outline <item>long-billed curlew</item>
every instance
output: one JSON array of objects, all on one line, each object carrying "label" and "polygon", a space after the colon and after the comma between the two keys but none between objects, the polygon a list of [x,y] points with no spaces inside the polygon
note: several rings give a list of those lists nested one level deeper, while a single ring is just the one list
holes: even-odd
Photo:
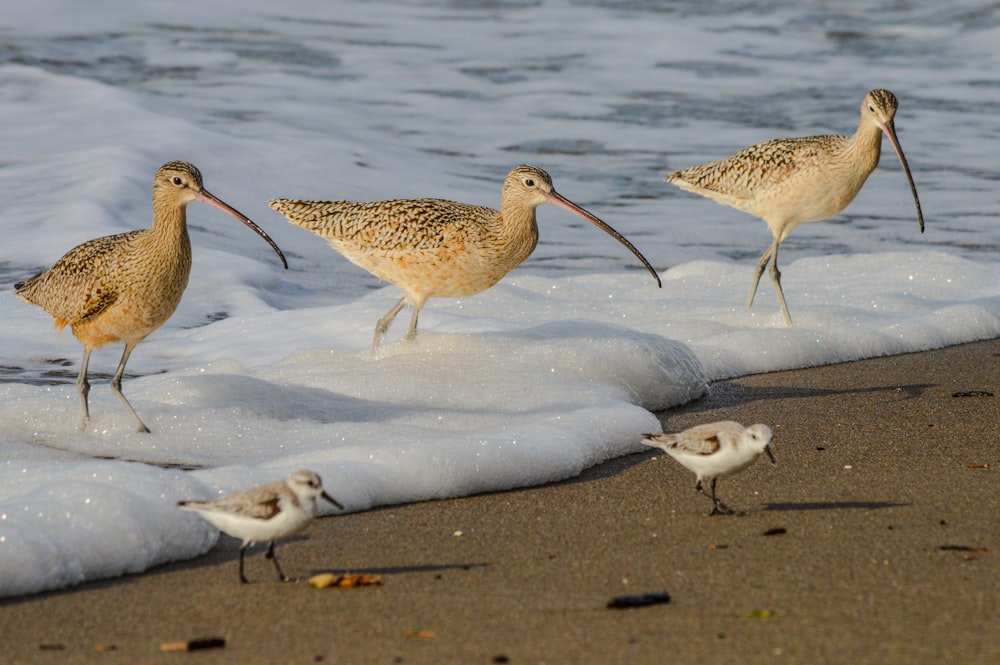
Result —
[{"label": "long-billed curlew", "polygon": [[[680,433],[646,434],[642,443],[649,446],[660,448],[681,464],[696,474],[697,478],[695,489],[713,500],[713,508],[709,515],[722,514],[732,514],[732,510],[716,497],[716,483],[718,478],[738,473],[752,464],[762,453],[766,453],[773,464],[775,460],[770,446],[774,432],[765,424],[756,424],[746,427],[734,421],[722,421],[695,426]],[[702,484],[703,480],[710,480],[711,495],[705,491]]]},{"label": "long-billed curlew", "polygon": [[317,499],[323,498],[342,510],[343,506],[323,489],[320,477],[310,470],[295,471],[286,481],[277,481],[252,488],[242,492],[208,501],[179,501],[180,508],[195,512],[223,532],[243,541],[239,551],[239,578],[241,583],[248,583],[244,573],[244,554],[248,546],[255,542],[266,540],[269,544],[266,557],[271,559],[281,581],[290,581],[279,566],[275,553],[275,541],[301,532],[315,516]]},{"label": "long-billed curlew", "polygon": [[665,180],[679,187],[762,218],[773,233],[773,242],[758,262],[747,304],[748,310],[752,305],[761,275],[770,261],[770,273],[786,324],[790,326],[792,322],[782,290],[777,262],[778,246],[801,223],[823,220],[839,213],[853,200],[880,160],[882,133],[889,138],[907,176],[916,206],[920,229],[924,232],[924,222],[915,184],[895,132],[893,119],[898,106],[896,97],[887,90],[877,89],[869,92],[861,105],[861,117],[857,131],[852,136],[830,135],[769,140],[749,147],[728,158],[696,166],[670,174]]},{"label": "long-billed curlew", "polygon": [[377,322],[372,348],[376,348],[394,318],[407,302],[414,307],[407,338],[415,338],[419,311],[429,297],[466,297],[490,288],[529,256],[537,245],[538,235],[535,210],[542,203],[550,203],[581,216],[619,240],[638,258],[660,284],[659,276],[642,254],[623,236],[595,216],[557,193],[547,172],[534,166],[521,165],[511,170],[504,183],[500,210],[437,199],[410,199],[368,202],[273,199],[269,204],[292,223],[324,237],[330,245],[352,262],[377,276],[402,288],[407,294]]},{"label": "long-billed curlew", "polygon": [[91,352],[105,344],[123,342],[125,348],[110,388],[134,419],[140,432],[150,432],[121,391],[121,381],[126,364],[133,349],[172,315],[180,301],[189,279],[191,264],[191,247],[186,224],[186,205],[197,200],[220,209],[237,218],[270,243],[287,269],[285,257],[271,238],[247,217],[205,190],[199,170],[188,162],[172,161],[158,169],[153,186],[153,224],[150,228],[93,239],[70,250],[51,268],[15,286],[15,293],[21,300],[39,306],[54,317],[56,327],[62,330],[67,324],[85,348],[77,383],[85,425],[89,420],[87,371]]}]

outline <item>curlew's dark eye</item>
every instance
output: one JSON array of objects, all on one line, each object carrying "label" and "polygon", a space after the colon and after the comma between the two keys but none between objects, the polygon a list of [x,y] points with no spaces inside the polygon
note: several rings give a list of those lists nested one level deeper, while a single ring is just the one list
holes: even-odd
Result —
[{"label": "curlew's dark eye", "polygon": [[181,186],[183,183],[183,179],[178,176],[174,176],[172,179],[172,183],[176,186]]},{"label": "curlew's dark eye", "polygon": [[875,109],[873,105],[869,105],[868,109],[869,109],[870,112],[875,112]]},{"label": "curlew's dark eye", "polygon": [[534,187],[535,185],[535,180],[530,178],[529,178],[524,181],[525,185],[529,187]]}]

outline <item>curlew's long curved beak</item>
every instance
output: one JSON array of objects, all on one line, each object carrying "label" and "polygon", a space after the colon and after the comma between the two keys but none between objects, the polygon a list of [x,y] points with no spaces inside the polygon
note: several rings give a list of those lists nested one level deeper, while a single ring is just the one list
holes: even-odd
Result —
[{"label": "curlew's long curved beak", "polygon": [[610,226],[592,214],[562,196],[554,190],[545,194],[547,202],[557,206],[582,217],[615,238],[631,251],[644,265],[657,282],[658,287],[662,288],[662,283],[656,271],[647,260],[631,242]]},{"label": "curlew's long curved beak", "polygon": [[321,493],[321,497],[325,499],[341,510],[344,510],[344,506],[327,493],[325,491]]},{"label": "curlew's long curved beak", "polygon": [[284,268],[288,270],[288,265],[284,255],[272,238],[250,219],[206,190],[196,191],[192,189],[196,199],[204,203],[217,208],[233,216],[245,224],[270,244],[281,260]]},{"label": "curlew's long curved beak", "polygon": [[894,123],[891,119],[888,123],[884,124],[881,128],[888,138],[893,146],[906,174],[916,206],[921,233],[923,233],[925,226],[920,203],[915,185],[907,162],[900,145],[894,127]]}]

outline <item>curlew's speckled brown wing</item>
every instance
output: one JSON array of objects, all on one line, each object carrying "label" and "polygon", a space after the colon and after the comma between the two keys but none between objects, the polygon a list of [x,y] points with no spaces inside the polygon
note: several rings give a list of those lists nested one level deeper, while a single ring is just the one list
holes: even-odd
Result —
[{"label": "curlew's speckled brown wing", "polygon": [[470,205],[442,199],[420,199],[403,199],[367,202],[339,201],[313,201],[286,199],[276,199],[269,202],[270,207],[282,214],[292,223],[322,236],[332,245],[348,246],[358,251],[386,254],[393,251],[412,252],[455,247],[456,242],[475,243],[481,239],[481,224],[500,224],[500,212],[487,207]]},{"label": "curlew's speckled brown wing", "polygon": [[685,190],[701,194],[730,205],[737,201],[759,197],[769,189],[784,186],[795,173],[806,170],[828,158],[833,149],[847,141],[847,137],[832,135],[769,140],[749,147],[727,158],[713,161],[670,174],[665,180]]},{"label": "curlew's speckled brown wing", "polygon": [[129,254],[133,243],[144,230],[102,237],[86,242],[70,250],[49,269],[15,286],[15,295],[22,300],[40,307],[54,318],[57,326],[73,325],[105,310],[117,300],[120,289],[110,270],[121,264],[123,258]]}]

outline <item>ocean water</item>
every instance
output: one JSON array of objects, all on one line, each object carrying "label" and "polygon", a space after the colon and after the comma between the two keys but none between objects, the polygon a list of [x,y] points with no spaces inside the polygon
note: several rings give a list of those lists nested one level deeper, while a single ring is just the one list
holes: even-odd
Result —
[{"label": "ocean water", "polygon": [[[175,509],[176,500],[217,496],[311,467],[348,510],[530,485],[573,476],[590,465],[640,449],[640,434],[660,428],[654,412],[693,399],[722,377],[933,348],[1000,335],[1000,229],[996,212],[1000,117],[1000,7],[974,2],[593,2],[469,1],[439,2],[203,1],[195,14],[171,5],[109,0],[83,12],[68,0],[41,0],[7,8],[0,20],[0,122],[6,129],[0,172],[0,537],[0,595],[26,594],[129,573],[204,553],[218,534],[197,516]],[[428,301],[416,343],[405,343],[406,311],[376,354],[368,350],[375,322],[401,295],[266,207],[269,197],[376,199],[430,196],[498,207],[502,178],[520,162],[548,169],[558,191],[619,229],[648,257],[663,278],[662,290],[621,245],[582,220],[548,205],[539,209],[540,246],[496,287],[467,299]],[[98,236],[149,226],[151,178],[160,165],[177,158],[200,166],[208,189],[257,221],[287,253],[291,269],[283,271],[269,247],[235,221],[197,202],[188,207],[195,261],[190,284],[175,316],[135,350],[123,388],[154,434],[141,434],[107,388],[121,349],[109,346],[92,356],[91,426],[82,431],[75,380],[83,350],[68,330],[58,335],[45,313],[14,298],[11,285],[49,266],[74,245]],[[855,131],[861,99],[872,87],[890,88],[901,101],[895,124],[921,197],[928,229],[921,235],[907,183],[891,147],[851,207],[832,220],[801,226],[782,245],[783,285],[796,325],[784,328],[771,285],[764,277],[753,310],[744,307],[754,264],[771,240],[764,222],[662,183],[668,172],[720,157],[767,138]]]}]

